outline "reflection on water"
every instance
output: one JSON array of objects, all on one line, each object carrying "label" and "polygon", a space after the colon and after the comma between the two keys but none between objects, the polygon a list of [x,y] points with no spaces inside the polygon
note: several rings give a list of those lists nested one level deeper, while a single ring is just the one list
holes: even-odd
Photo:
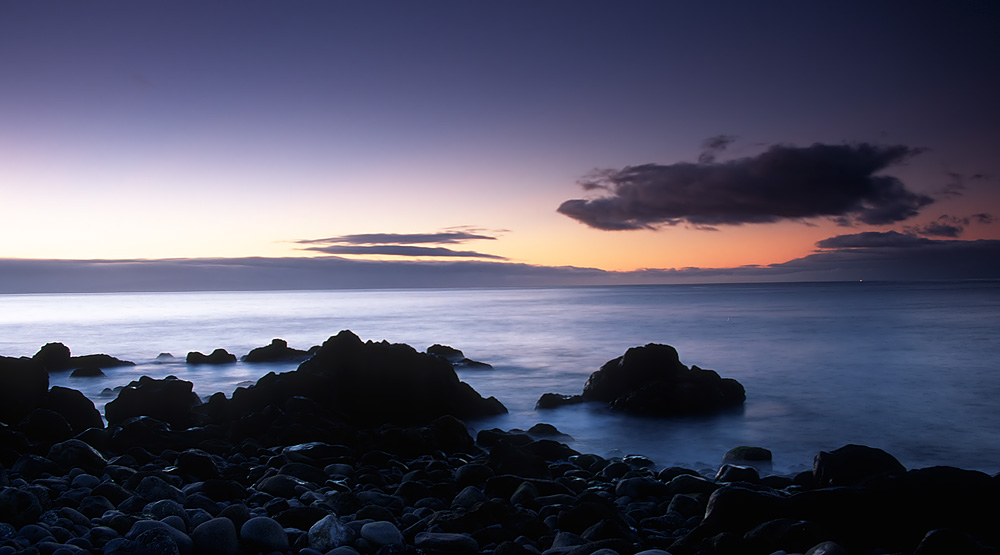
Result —
[{"label": "reflection on water", "polygon": [[[299,349],[318,344],[341,329],[351,329],[364,339],[409,343],[420,351],[438,342],[462,349],[468,357],[495,365],[493,371],[463,370],[459,375],[483,394],[498,396],[511,414],[470,425],[474,427],[524,428],[544,420],[573,436],[575,449],[602,454],[615,451],[647,454],[661,466],[675,463],[717,465],[726,449],[743,444],[761,445],[774,451],[776,470],[805,469],[817,451],[859,442],[887,449],[909,467],[946,464],[1000,471],[1000,406],[995,403],[1000,387],[995,361],[1000,359],[1000,342],[996,341],[1000,286],[995,281],[966,284],[866,284],[799,284],[450,290],[62,295],[0,295],[0,355],[32,355],[44,342],[62,341],[77,354],[102,352],[137,362],[137,367],[105,370],[107,377],[91,379],[54,375],[51,383],[80,389],[102,407],[101,391],[145,375],[189,379],[204,398],[218,390],[226,393],[267,373],[293,370],[296,365],[280,364],[205,366],[152,362],[164,350],[182,359],[188,351],[224,348],[239,356],[280,336]],[[674,420],[651,420],[620,416],[595,405],[578,405],[536,413],[534,403],[544,392],[577,393],[589,374],[630,347],[651,342],[674,344],[685,364],[695,364],[741,380],[749,396],[743,412]]]}]

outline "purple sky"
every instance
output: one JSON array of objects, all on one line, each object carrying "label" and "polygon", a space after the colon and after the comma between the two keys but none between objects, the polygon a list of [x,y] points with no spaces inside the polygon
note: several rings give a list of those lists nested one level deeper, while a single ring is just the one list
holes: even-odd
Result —
[{"label": "purple sky", "polygon": [[[58,270],[117,259],[116,280],[95,281],[92,288],[141,288],[131,260],[174,260],[174,281],[159,288],[199,288],[193,267],[219,259],[240,259],[241,273],[226,283],[239,289],[267,273],[268,287],[299,286],[271,270],[279,259],[316,269],[315,287],[343,285],[355,277],[431,268],[462,286],[486,283],[478,271],[511,276],[512,284],[575,283],[583,273],[596,283],[760,279],[762,267],[779,279],[941,278],[935,255],[921,254],[929,270],[913,274],[914,244],[949,255],[949,277],[1000,277],[982,257],[1000,241],[1000,108],[1000,4],[993,2],[543,2],[152,1],[6,2],[0,5],[0,242],[0,292],[26,290],[66,273]],[[848,269],[817,265],[793,276],[781,269],[817,258],[855,260]],[[33,263],[35,284],[13,277]]]}]

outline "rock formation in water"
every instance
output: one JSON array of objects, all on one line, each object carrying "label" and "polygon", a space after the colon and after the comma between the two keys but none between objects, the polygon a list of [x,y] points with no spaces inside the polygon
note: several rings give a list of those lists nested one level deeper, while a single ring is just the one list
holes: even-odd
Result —
[{"label": "rock formation in water", "polygon": [[647,344],[646,346],[629,348],[624,355],[609,361],[589,377],[581,395],[544,394],[536,404],[536,409],[546,409],[586,401],[606,402],[612,410],[648,416],[672,416],[710,412],[741,405],[745,400],[745,391],[741,383],[731,378],[722,378],[714,371],[693,366],[689,368],[681,363],[675,349],[669,345]]},{"label": "rock formation in water", "polygon": [[126,366],[135,366],[133,362],[118,359],[107,354],[95,354],[79,356],[72,356],[69,348],[62,343],[54,342],[43,346],[32,358],[44,365],[48,372],[58,372],[82,369],[102,369]]}]

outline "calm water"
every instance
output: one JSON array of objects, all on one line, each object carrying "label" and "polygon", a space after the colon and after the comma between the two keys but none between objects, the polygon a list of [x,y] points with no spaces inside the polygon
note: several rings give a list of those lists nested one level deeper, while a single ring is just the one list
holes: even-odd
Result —
[{"label": "calm water", "polygon": [[[717,466],[726,449],[747,443],[772,449],[777,472],[807,469],[816,453],[854,442],[885,448],[910,468],[942,464],[1000,472],[1000,282],[899,284],[868,283],[604,287],[580,288],[51,295],[0,295],[0,355],[29,357],[45,342],[62,341],[77,355],[102,352],[139,363],[135,368],[106,370],[107,378],[71,378],[66,374],[53,374],[52,383],[82,390],[101,408],[109,399],[99,392],[144,375],[163,377],[171,374],[194,382],[198,394],[226,393],[271,371],[290,371],[295,365],[233,365],[206,367],[152,363],[157,354],[168,351],[181,358],[190,350],[208,352],[220,346],[239,356],[280,336],[299,349],[318,344],[341,329],[350,329],[362,338],[407,343],[421,350],[434,343],[449,344],[496,369],[460,371],[460,376],[484,395],[495,395],[511,410],[509,415],[469,424],[473,427],[525,428],[544,420],[573,436],[572,447],[601,455],[643,453],[662,466],[678,463],[704,469]],[[650,420],[616,415],[594,405],[580,405],[542,412],[532,410],[536,399],[544,392],[578,393],[589,374],[630,347],[653,342],[675,345],[683,362],[717,370],[744,383],[749,398],[742,412],[676,420]]]}]

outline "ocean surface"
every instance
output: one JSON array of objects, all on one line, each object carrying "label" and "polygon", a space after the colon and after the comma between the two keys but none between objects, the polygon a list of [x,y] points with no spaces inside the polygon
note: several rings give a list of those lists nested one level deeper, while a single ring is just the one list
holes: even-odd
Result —
[{"label": "ocean surface", "polygon": [[[303,350],[346,328],[365,339],[407,343],[422,351],[436,342],[460,349],[470,358],[493,365],[493,370],[460,370],[458,375],[485,396],[495,395],[510,409],[509,415],[468,423],[473,432],[482,428],[525,429],[538,422],[549,422],[574,439],[567,442],[578,451],[606,455],[644,454],[661,467],[680,464],[707,472],[718,467],[726,450],[739,445],[758,445],[772,450],[777,474],[808,469],[816,453],[854,442],[884,448],[910,469],[943,464],[998,473],[1000,464],[1000,281],[980,282],[749,284],[552,288],[112,294],[0,295],[0,356],[32,356],[45,342],[62,341],[77,355],[105,353],[138,363],[136,367],[105,370],[103,378],[70,378],[68,373],[52,374],[51,383],[81,390],[101,409],[111,398],[101,392],[145,375],[160,378],[171,375],[193,382],[202,398],[251,383],[269,371],[291,371],[295,364],[243,364],[208,366],[153,362],[160,352],[170,352],[181,361],[187,352],[223,348],[239,356],[278,337]],[[748,398],[742,410],[717,415],[674,419],[649,419],[619,415],[591,403],[535,412],[534,402],[545,392],[579,393],[588,375],[632,346],[649,343],[673,344],[685,364],[710,368],[744,383]]]}]

